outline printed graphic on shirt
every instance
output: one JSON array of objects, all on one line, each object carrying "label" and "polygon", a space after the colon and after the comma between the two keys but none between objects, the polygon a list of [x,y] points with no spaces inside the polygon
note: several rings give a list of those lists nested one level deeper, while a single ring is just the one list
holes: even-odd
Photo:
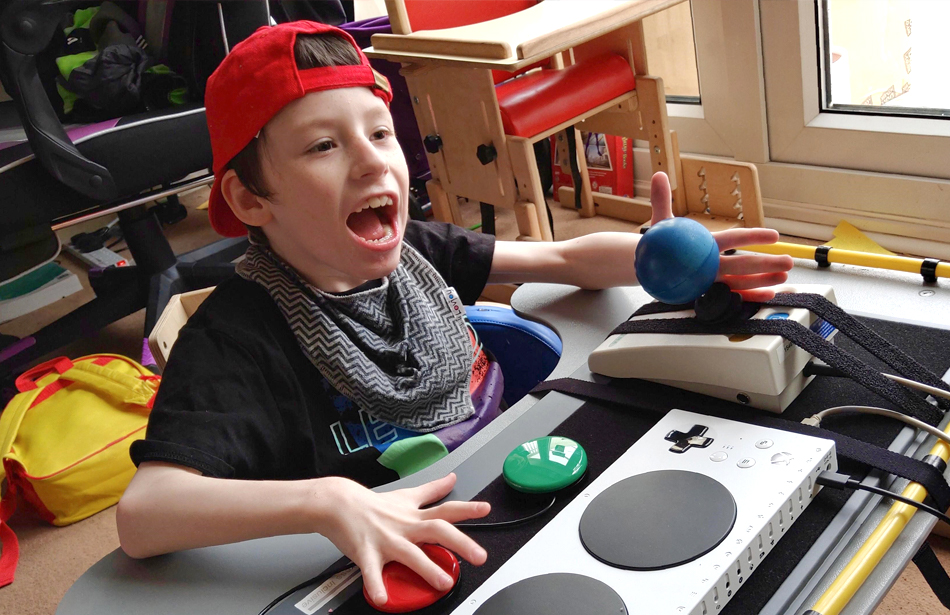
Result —
[{"label": "printed graphic on shirt", "polygon": [[[337,391],[326,378],[321,377],[321,384],[340,416],[339,420],[329,426],[340,455],[344,456],[371,447],[383,453],[396,441],[422,435],[418,432],[396,426],[373,417],[354,402]],[[490,361],[481,346],[476,330],[465,320],[475,355],[470,382],[470,392],[474,393],[484,380]],[[451,300],[447,294],[446,299]]]}]

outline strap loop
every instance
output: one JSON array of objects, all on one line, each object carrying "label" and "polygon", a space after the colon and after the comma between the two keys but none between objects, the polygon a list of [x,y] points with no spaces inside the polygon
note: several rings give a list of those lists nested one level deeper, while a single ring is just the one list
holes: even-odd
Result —
[{"label": "strap loop", "polygon": [[26,392],[38,388],[38,381],[47,375],[54,372],[62,375],[68,370],[73,367],[73,363],[66,357],[58,357],[37,365],[21,374],[15,381],[16,388],[20,392]]}]

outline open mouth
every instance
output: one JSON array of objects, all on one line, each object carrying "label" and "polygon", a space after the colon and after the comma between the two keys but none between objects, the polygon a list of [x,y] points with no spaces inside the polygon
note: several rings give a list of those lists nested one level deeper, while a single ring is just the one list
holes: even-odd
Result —
[{"label": "open mouth", "polygon": [[397,211],[390,196],[383,195],[371,197],[365,201],[361,209],[349,215],[346,221],[347,227],[356,235],[369,244],[384,244],[393,238],[395,234]]}]

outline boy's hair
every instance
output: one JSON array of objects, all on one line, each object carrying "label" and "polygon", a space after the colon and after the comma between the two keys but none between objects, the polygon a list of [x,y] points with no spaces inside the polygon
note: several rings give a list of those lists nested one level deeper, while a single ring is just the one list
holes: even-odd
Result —
[{"label": "boy's hair", "polygon": [[[343,38],[334,34],[301,34],[296,37],[294,48],[295,59],[298,70],[335,66],[361,65],[361,59],[352,45]],[[266,138],[265,129],[262,129],[258,137],[254,139],[227,163],[226,168],[234,170],[239,180],[254,195],[266,198],[271,195],[264,181],[261,160],[262,149]]]}]

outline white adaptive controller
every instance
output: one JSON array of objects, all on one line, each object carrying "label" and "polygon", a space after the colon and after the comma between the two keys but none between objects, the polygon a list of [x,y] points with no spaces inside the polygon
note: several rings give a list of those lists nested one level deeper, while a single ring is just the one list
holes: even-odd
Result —
[{"label": "white adaptive controller", "polygon": [[[713,615],[719,612],[748,580],[821,489],[816,480],[821,471],[837,471],[834,441],[673,409],[592,482],[459,606],[452,615],[481,615],[514,612],[493,607],[513,585],[527,579],[560,574],[580,575],[598,580],[616,592],[626,606],[625,612],[658,615]],[[597,512],[598,503],[611,498],[611,491],[622,491],[625,483],[660,475],[663,480],[652,488],[633,493],[628,506],[608,510],[598,521],[607,544],[617,543],[620,553],[603,553],[585,538],[585,519]],[[727,523],[716,541],[686,544],[694,526],[701,528],[725,516]],[[632,569],[632,565],[606,563],[616,557],[647,561],[666,558],[671,565]],[[705,497],[706,492],[687,487],[675,477],[690,478],[690,484],[717,486],[727,494],[724,500]],[[659,538],[652,549],[637,548],[628,537]],[[537,612],[560,612],[541,601],[532,605]],[[643,514],[652,507],[655,514]]]}]

